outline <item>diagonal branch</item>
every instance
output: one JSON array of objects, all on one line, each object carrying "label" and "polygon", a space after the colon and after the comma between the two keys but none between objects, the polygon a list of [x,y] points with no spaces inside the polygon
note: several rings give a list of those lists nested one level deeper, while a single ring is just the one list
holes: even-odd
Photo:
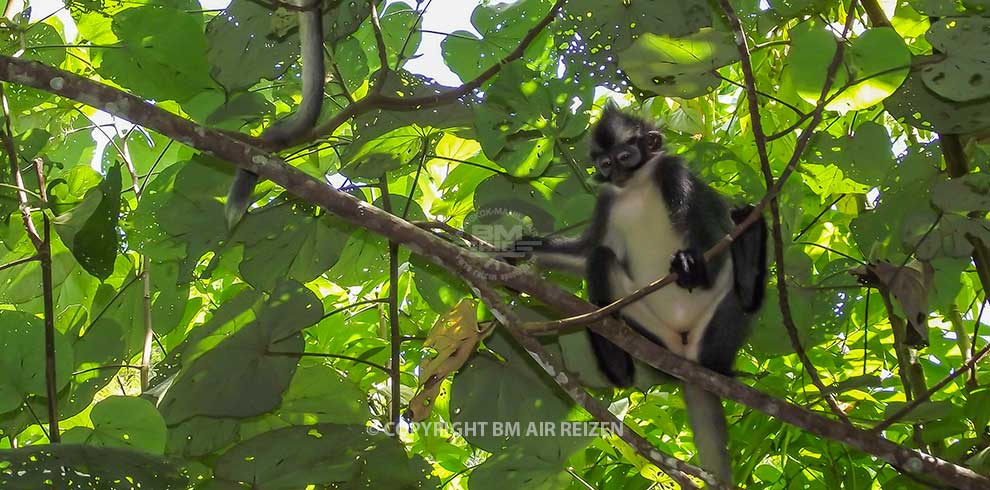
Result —
[{"label": "diagonal branch", "polygon": [[704,470],[658,450],[644,438],[622,422],[603,405],[588,394],[584,386],[543,348],[542,344],[519,328],[520,323],[518,318],[486,281],[471,282],[472,287],[485,302],[499,321],[504,325],[511,336],[575,402],[583,407],[599,421],[623,425],[623,429],[618,435],[643,457],[661,469],[686,489],[693,489],[697,488],[687,475],[692,475],[706,482],[709,488],[728,488],[725,484],[721,483],[712,475]]},{"label": "diagonal branch", "polygon": [[414,111],[454,102],[480,87],[499,72],[503,66],[521,58],[531,43],[546,29],[563,7],[565,0],[556,0],[548,12],[522,39],[515,49],[475,78],[454,89],[431,95],[401,98],[384,95],[376,91],[348,106],[325,123],[319,126],[298,141],[291,141],[289,146],[331,134],[340,126],[351,118],[376,109],[384,109],[400,111]]},{"label": "diagonal branch", "polygon": [[[771,229],[774,242],[775,266],[779,304],[783,322],[792,346],[813,383],[826,401],[832,411],[838,418],[846,423],[851,424],[848,417],[838,404],[832,392],[826,388],[815,367],[802,345],[792,314],[785,275],[784,250],[780,212],[778,199],[775,197],[770,200],[772,223]],[[745,33],[738,17],[728,0],[718,0],[734,31],[737,48],[739,52],[755,142],[766,186],[769,190],[774,184],[774,178],[768,155],[766,135],[764,131],[757,97],[758,93]],[[827,69],[825,82],[815,108],[821,114],[843,57],[844,44],[838,43],[837,49]],[[843,33],[844,38],[850,31],[855,12],[857,0],[851,0]],[[810,135],[818,124],[813,120],[804,134]],[[804,148],[795,150],[794,157],[799,157]]]},{"label": "diagonal branch", "polygon": [[[395,241],[468,281],[491,281],[529,294],[537,300],[566,315],[578,315],[596,310],[592,305],[535,275],[491,258],[468,252],[372,205],[340,192],[298,169],[287,165],[277,157],[219,131],[200,126],[124,92],[73,74],[30,61],[0,55],[0,80],[6,80],[72,99],[106,111],[256,173],[278,184],[301,199],[317,205],[351,223]],[[848,425],[830,420],[805,409],[768,395],[694,364],[656,345],[614,321],[607,319],[591,328],[625,350],[654,367],[718,395],[738,402],[822,437],[835,440],[916,473],[924,473],[942,482],[967,490],[990,488],[990,480],[968,469],[906,447]],[[760,207],[746,220],[755,223]],[[767,195],[775,195],[782,180]]]},{"label": "diagonal branch", "polygon": [[889,427],[907,415],[921,404],[930,399],[932,395],[942,389],[962,374],[970,370],[984,357],[990,352],[990,345],[987,345],[959,368],[955,370],[950,374],[890,416],[886,418],[875,426],[871,431],[879,432]]},{"label": "diagonal branch", "polygon": [[378,0],[369,0],[371,24],[373,28],[380,65],[380,67],[374,78],[374,85],[373,89],[374,93],[381,93],[390,70],[388,63],[388,54],[386,45],[380,22],[380,18],[377,9]]}]

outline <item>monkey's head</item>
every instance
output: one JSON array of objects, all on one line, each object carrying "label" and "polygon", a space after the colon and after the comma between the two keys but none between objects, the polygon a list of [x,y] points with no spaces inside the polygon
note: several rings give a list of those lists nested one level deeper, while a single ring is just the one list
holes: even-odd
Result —
[{"label": "monkey's head", "polygon": [[595,179],[604,182],[609,182],[621,186],[641,167],[653,156],[662,150],[663,139],[659,130],[652,124],[642,119],[623,112],[609,102],[604,109],[601,118],[593,129],[590,155],[596,167]]}]

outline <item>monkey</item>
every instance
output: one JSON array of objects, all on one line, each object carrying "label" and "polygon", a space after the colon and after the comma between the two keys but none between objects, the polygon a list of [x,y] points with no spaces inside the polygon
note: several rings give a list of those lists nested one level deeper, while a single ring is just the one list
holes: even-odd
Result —
[{"label": "monkey", "polygon": [[[322,0],[311,0],[311,4],[302,6],[298,12],[299,34],[301,45],[302,79],[302,97],[298,108],[293,115],[267,128],[259,137],[266,143],[278,147],[284,146],[310,129],[315,125],[322,109],[325,82],[324,43],[322,20]],[[239,168],[228,192],[225,213],[228,229],[232,229],[242,218],[250,204],[250,198],[259,179],[258,175],[248,170]]]},{"label": "monkey", "polygon": [[[751,320],[763,302],[767,279],[766,249],[767,227],[762,217],[731,243],[729,250],[707,262],[702,254],[723,238],[754,209],[750,206],[730,210],[720,194],[689,170],[681,158],[667,153],[661,133],[653,123],[626,113],[609,103],[591,132],[590,155],[596,169],[594,179],[601,184],[590,224],[579,238],[525,236],[511,246],[515,261],[533,259],[543,265],[573,271],[575,262],[583,265],[589,301],[601,308],[670,273],[677,273],[676,282],[622,308],[619,315],[635,331],[673,352],[730,377],[735,357],[748,336]],[[720,397],[688,383],[681,385],[702,467],[724,482],[732,482],[725,417]],[[588,331],[598,367],[613,386],[628,387],[633,383],[634,367],[632,356],[603,336]]]}]

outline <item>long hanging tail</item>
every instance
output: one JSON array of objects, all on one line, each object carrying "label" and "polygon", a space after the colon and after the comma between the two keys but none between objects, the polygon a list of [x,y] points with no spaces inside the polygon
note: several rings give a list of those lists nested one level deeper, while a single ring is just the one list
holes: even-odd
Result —
[{"label": "long hanging tail", "polygon": [[690,423],[702,468],[710,472],[723,482],[728,483],[732,482],[731,464],[728,451],[728,431],[721,399],[717,396],[695,385],[683,383],[682,389]]},{"label": "long hanging tail", "polygon": [[[325,79],[321,0],[315,0],[315,5],[299,10],[299,34],[301,42],[302,72],[302,99],[294,115],[269,127],[261,136],[263,140],[283,145],[302,135],[315,125],[322,108]],[[259,175],[239,168],[228,192],[225,213],[228,229],[232,229],[242,218],[250,204],[250,198],[259,179]]]},{"label": "long hanging tail", "polygon": [[238,169],[235,174],[235,177],[229,189],[225,209],[225,215],[228,229],[232,229],[242,218],[251,202],[250,198],[259,179],[258,175],[252,172],[242,169]]}]

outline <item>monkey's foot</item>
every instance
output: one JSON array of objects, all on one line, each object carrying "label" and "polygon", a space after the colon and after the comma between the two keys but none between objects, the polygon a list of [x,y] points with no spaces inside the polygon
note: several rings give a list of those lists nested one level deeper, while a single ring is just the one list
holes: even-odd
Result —
[{"label": "monkey's foot", "polygon": [[699,250],[690,249],[688,250],[680,250],[675,253],[671,262],[670,272],[677,274],[676,284],[680,287],[690,291],[696,287],[706,287],[710,285],[707,269],[703,255]]}]

